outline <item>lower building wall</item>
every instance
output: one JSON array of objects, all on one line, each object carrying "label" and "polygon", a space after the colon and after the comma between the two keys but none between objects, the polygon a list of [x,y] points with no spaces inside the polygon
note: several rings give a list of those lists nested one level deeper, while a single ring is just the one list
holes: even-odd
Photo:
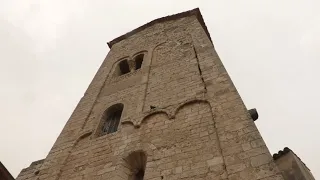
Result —
[{"label": "lower building wall", "polygon": [[144,119],[139,129],[134,128],[131,124],[125,124],[119,132],[107,135],[91,140],[86,138],[78,142],[63,168],[60,178],[62,180],[76,179],[81,177],[85,179],[123,179],[128,180],[134,171],[136,167],[132,167],[126,160],[132,153],[141,151],[146,154],[147,159],[144,179],[164,179],[199,178],[212,177],[210,178],[221,179],[226,175],[222,156],[217,145],[217,138],[215,129],[213,125],[211,110],[209,105],[205,103],[194,103],[183,107],[179,110],[174,119],[169,119],[166,113],[157,113]]},{"label": "lower building wall", "polygon": [[[252,140],[252,143],[245,146],[240,146],[241,152],[237,155],[238,149],[232,146],[226,147],[225,141],[220,141],[228,137],[220,135],[215,124],[215,119],[210,104],[203,100],[200,101],[196,100],[185,103],[177,108],[174,117],[169,116],[166,112],[157,111],[142,119],[139,129],[128,123],[122,124],[117,132],[99,137],[90,132],[81,136],[67,156],[65,161],[61,163],[61,168],[52,179],[59,180],[98,180],[102,179],[119,180],[130,180],[141,162],[138,161],[142,158],[130,159],[132,152],[138,155],[141,151],[146,157],[146,162],[143,168],[145,172],[144,180],[158,180],[165,179],[169,180],[182,179],[213,179],[217,180],[222,179],[239,180],[246,179],[281,180],[282,178],[275,167],[270,155],[264,145],[260,143],[261,139]],[[41,163],[32,165],[21,172],[17,180],[38,180],[47,179],[41,171]],[[257,134],[252,136],[259,137]]]}]

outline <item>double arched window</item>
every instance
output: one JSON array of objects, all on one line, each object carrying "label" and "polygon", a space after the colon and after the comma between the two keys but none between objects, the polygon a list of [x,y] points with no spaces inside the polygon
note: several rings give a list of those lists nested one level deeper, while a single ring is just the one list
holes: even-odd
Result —
[{"label": "double arched window", "polygon": [[117,66],[115,72],[117,76],[122,76],[120,75],[126,74],[130,72],[130,68],[128,62],[128,60],[126,59],[121,61],[120,61]]},{"label": "double arched window", "polygon": [[144,58],[144,54],[138,54],[137,57],[136,55],[134,59],[135,63],[135,70],[137,70],[141,68],[142,66],[142,65]]},{"label": "double arched window", "polygon": [[145,55],[145,53],[140,53],[135,56],[134,56],[133,60],[130,60],[126,59],[122,60],[118,63],[116,68],[115,73],[116,76],[120,76],[126,74],[130,72],[133,72],[142,68],[143,63]]},{"label": "double arched window", "polygon": [[103,122],[102,130],[102,134],[109,134],[117,131],[120,121],[123,109],[123,104],[115,104],[107,109],[104,113],[102,118]]}]

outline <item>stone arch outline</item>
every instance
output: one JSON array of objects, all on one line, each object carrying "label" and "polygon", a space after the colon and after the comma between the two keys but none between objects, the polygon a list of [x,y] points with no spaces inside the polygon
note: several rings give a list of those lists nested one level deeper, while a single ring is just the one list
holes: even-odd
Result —
[{"label": "stone arch outline", "polygon": [[204,103],[208,104],[211,110],[212,117],[214,117],[214,115],[212,111],[212,107],[209,101],[205,99],[192,98],[192,99],[187,100],[177,105],[177,106],[173,111],[173,117],[175,118],[176,115],[179,111],[181,109],[185,106],[188,105],[195,103]]},{"label": "stone arch outline", "polygon": [[109,75],[110,74],[112,76],[114,76],[115,70],[119,63],[124,60],[127,60],[128,62],[128,64],[131,58],[130,56],[122,56],[124,57],[120,58],[113,63],[110,69]]},{"label": "stone arch outline", "polygon": [[130,155],[132,153],[137,151],[141,151],[146,152],[144,153],[148,156],[153,156],[153,150],[157,149],[156,148],[156,146],[151,143],[145,142],[139,142],[141,143],[136,143],[132,145],[134,146],[126,146],[124,150],[125,151],[123,151],[118,154],[120,159],[123,159]]},{"label": "stone arch outline", "polygon": [[[209,105],[212,112],[212,108],[212,107],[209,101],[205,99],[203,99],[193,98],[178,104],[176,107],[170,107],[158,109],[147,112],[147,114],[142,117],[141,120],[138,121],[135,126],[136,126],[140,127],[147,118],[154,115],[163,113],[164,115],[165,113],[169,120],[170,119],[174,119],[179,110],[185,106],[191,104],[200,102],[205,103]],[[211,112],[213,118],[214,116],[214,114],[212,113]]]},{"label": "stone arch outline", "polygon": [[188,105],[190,105],[196,103],[203,103],[208,105],[209,107],[212,119],[214,128],[215,130],[215,135],[217,139],[217,144],[219,152],[222,157],[224,166],[223,169],[224,172],[228,172],[225,165],[226,164],[225,157],[224,159],[221,146],[221,142],[220,137],[218,133],[218,130],[216,126],[215,116],[213,110],[213,105],[211,104],[215,103],[204,98],[203,99],[193,98],[194,99],[190,99],[184,102],[179,104],[175,109],[174,114],[174,118],[178,112],[184,107]]},{"label": "stone arch outline", "polygon": [[132,122],[132,121],[128,119],[129,120],[127,120],[120,122],[122,127],[121,126],[121,130],[120,128],[119,131],[124,132],[126,128],[127,130],[129,127],[129,130],[131,126],[132,130],[134,130],[138,128],[138,126],[133,123],[135,122]]},{"label": "stone arch outline", "polygon": [[146,168],[147,160],[147,154],[143,150],[139,150],[137,151],[131,152],[124,160],[125,163],[127,167],[128,172],[127,176],[131,178],[129,179],[135,179],[137,178],[142,179],[144,176]]},{"label": "stone arch outline", "polygon": [[128,119],[121,122],[122,125],[127,125],[125,124],[135,126],[134,123],[130,120]]},{"label": "stone arch outline", "polygon": [[131,146],[129,150],[127,146],[126,149],[123,153],[120,153],[118,159],[117,157],[116,169],[118,169],[119,170],[115,173],[119,173],[120,172],[125,174],[122,174],[121,179],[127,180],[130,178],[132,178],[132,174],[133,175],[131,170],[133,170],[131,166],[130,168],[130,163],[128,162],[130,155],[134,155],[141,152],[144,154],[146,159],[145,164],[146,165],[144,171],[145,173],[148,168],[147,166],[148,160],[151,161],[153,156],[153,151],[156,147],[152,144],[148,143],[138,143],[133,146],[135,147],[132,147]]},{"label": "stone arch outline", "polygon": [[[136,53],[131,57],[134,71],[139,71],[142,67],[143,69],[143,65],[145,65],[147,61],[146,60],[148,53],[149,52],[145,50],[141,50],[143,51],[138,51],[140,52]],[[142,61],[138,61],[140,56],[142,56],[142,59],[139,59]],[[138,64],[138,68],[137,66]]]},{"label": "stone arch outline", "polygon": [[[122,76],[131,72],[132,72],[132,65],[133,63],[131,58],[129,57],[125,58],[123,58],[114,63],[114,65],[112,71],[112,77],[117,77]],[[124,66],[128,68],[126,73],[121,70],[121,67],[125,67]]]},{"label": "stone arch outline", "polygon": [[78,142],[82,140],[87,137],[89,137],[92,133],[92,131],[85,131],[87,132],[82,132],[81,134],[76,140],[74,144],[76,144],[74,146],[78,144]]},{"label": "stone arch outline", "polygon": [[141,120],[140,119],[138,123],[137,121],[137,125],[140,127],[149,117],[159,114],[164,114],[166,115],[168,119],[172,119],[172,117],[169,111],[165,109],[158,109],[160,110],[156,110],[148,113],[147,115],[143,116]]},{"label": "stone arch outline", "polygon": [[[88,120],[92,113],[93,108],[94,108],[97,103],[103,88],[105,87],[106,83],[110,81],[110,77],[113,75],[116,64],[120,61],[126,58],[131,58],[128,56],[124,56],[121,58],[116,58],[119,59],[115,61],[111,66],[111,68],[108,68],[107,72],[101,87],[100,87],[93,103],[90,108],[90,110],[86,116],[84,122],[81,127],[81,130],[85,129]],[[99,68],[97,73],[104,67],[106,67],[105,63],[107,59],[109,54],[105,57],[105,58],[102,64]],[[84,96],[82,98],[86,95],[87,95],[87,92],[85,92]],[[114,56],[112,59],[116,59]],[[89,88],[91,86],[90,84]]]},{"label": "stone arch outline", "polygon": [[131,54],[131,59],[132,59],[137,56],[141,54],[147,55],[148,53],[148,51],[146,50],[142,50],[137,52],[132,55]]},{"label": "stone arch outline", "polygon": [[111,102],[103,106],[104,111],[100,112],[95,121],[96,121],[94,127],[95,127],[93,131],[93,135],[95,138],[100,137],[100,130],[102,125],[104,121],[104,119],[103,117],[110,109],[111,108],[117,105],[122,105],[123,107],[121,116],[120,121],[118,127],[118,131],[121,130],[121,126],[123,122],[127,122],[127,121],[131,122],[129,121],[131,120],[124,120],[124,115],[123,117],[125,110],[126,112],[126,103],[122,101],[118,101],[114,102]]},{"label": "stone arch outline", "polygon": [[141,112],[145,111],[144,110],[145,104],[146,102],[147,92],[149,84],[149,79],[152,63],[152,62],[154,58],[154,52],[156,49],[157,48],[162,45],[166,43],[167,41],[167,39],[157,44],[153,47],[150,48],[150,51],[148,51],[148,54],[145,54],[151,59],[146,59],[147,63],[146,63],[148,67],[147,74],[146,83],[144,91],[144,94],[141,107]]}]

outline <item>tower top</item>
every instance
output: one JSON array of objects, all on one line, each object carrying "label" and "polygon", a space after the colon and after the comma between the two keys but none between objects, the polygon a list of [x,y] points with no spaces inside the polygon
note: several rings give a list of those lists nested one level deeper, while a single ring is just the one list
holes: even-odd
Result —
[{"label": "tower top", "polygon": [[162,23],[166,21],[174,20],[185,17],[192,16],[196,16],[202,27],[205,31],[211,42],[212,42],[210,35],[204,21],[199,8],[196,8],[194,9],[176,14],[156,19],[137,28],[125,34],[118,37],[107,43],[110,49],[113,45],[131,36],[136,33],[141,31],[153,25],[158,23]]}]

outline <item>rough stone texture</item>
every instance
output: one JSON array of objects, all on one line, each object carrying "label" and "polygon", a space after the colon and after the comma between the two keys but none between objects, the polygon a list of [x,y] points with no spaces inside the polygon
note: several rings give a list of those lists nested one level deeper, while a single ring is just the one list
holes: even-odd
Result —
[{"label": "rough stone texture", "polygon": [[45,160],[38,160],[40,161],[36,161],[32,163],[31,164],[28,168],[23,169],[20,173],[17,179],[17,180],[22,179],[34,179],[36,175],[37,176],[40,171],[39,170],[42,165],[44,161]]},{"label": "rough stone texture", "polygon": [[280,170],[282,171],[284,179],[287,180],[315,180],[315,179],[310,171],[302,161],[290,150],[286,153],[277,158],[276,159],[275,161]]},{"label": "rough stone texture", "polygon": [[[156,23],[137,32],[114,44],[90,85],[62,131],[47,157],[41,165],[30,169],[23,170],[17,180],[37,179],[42,180],[73,180],[92,179],[125,180],[132,179],[132,170],[126,159],[132,152],[143,151],[147,157],[144,180],[205,179],[225,179],[236,180],[273,179],[282,180],[282,176],[275,164],[256,127],[217,54],[210,39],[200,22],[198,16],[189,14],[184,17],[180,14],[179,18],[169,20]],[[116,103],[124,103],[124,108],[119,129],[115,133],[99,136],[102,115],[106,109]],[[131,61],[136,54],[144,51],[145,57],[141,69],[118,77],[114,75],[119,61],[125,58]],[[195,14],[201,14],[196,8]],[[37,175],[32,172],[40,170]],[[156,106],[155,110],[149,107]]]}]

